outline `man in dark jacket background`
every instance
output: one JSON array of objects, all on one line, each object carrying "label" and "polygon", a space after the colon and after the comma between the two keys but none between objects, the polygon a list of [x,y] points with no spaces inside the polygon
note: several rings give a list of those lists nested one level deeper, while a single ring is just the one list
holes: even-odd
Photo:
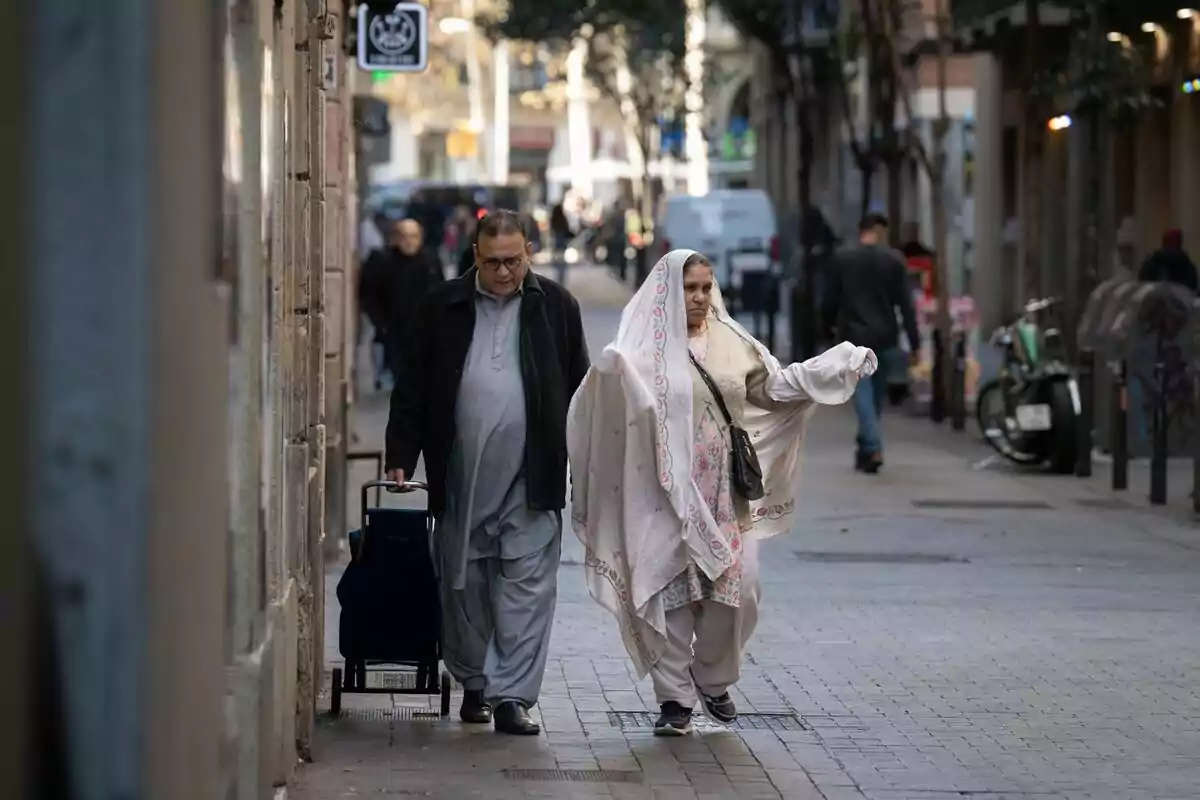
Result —
[{"label": "man in dark jacket background", "polygon": [[[422,247],[423,232],[419,223],[412,219],[405,219],[393,224],[387,248],[374,251],[363,266],[359,290],[360,306],[375,329],[375,341],[383,345],[386,365],[394,377],[396,370],[396,357],[406,329],[413,319],[417,305],[427,292],[445,280],[444,272],[436,257]],[[381,384],[377,376],[376,388]]]},{"label": "man in dark jacket background", "polygon": [[888,220],[883,214],[871,213],[859,225],[859,245],[837,254],[830,274],[824,319],[835,321],[837,338],[873,349],[879,358],[880,367],[869,380],[860,381],[852,401],[858,420],[856,468],[870,474],[877,473],[883,464],[880,419],[887,388],[889,370],[883,365],[894,363],[899,353],[899,312],[910,346],[910,362],[920,350],[920,339],[913,297],[906,266],[898,252],[886,247]]},{"label": "man in dark jacket background", "polygon": [[1162,246],[1147,257],[1139,271],[1138,279],[1142,281],[1163,282],[1172,282],[1185,287],[1195,293],[1200,289],[1200,283],[1196,266],[1183,248],[1181,231],[1175,229],[1164,232],[1162,239]]},{"label": "man in dark jacket background", "polygon": [[441,583],[443,662],[465,689],[460,716],[465,723],[493,723],[500,732],[528,735],[541,731],[527,712],[538,700],[547,657],[554,608],[567,480],[566,416],[569,402],[590,366],[578,303],[561,285],[530,272],[531,245],[516,213],[499,209],[478,223],[474,248],[476,267],[432,291],[422,301],[403,343],[387,430],[385,466],[390,480],[403,484],[423,454],[431,511],[437,519],[436,555]]}]

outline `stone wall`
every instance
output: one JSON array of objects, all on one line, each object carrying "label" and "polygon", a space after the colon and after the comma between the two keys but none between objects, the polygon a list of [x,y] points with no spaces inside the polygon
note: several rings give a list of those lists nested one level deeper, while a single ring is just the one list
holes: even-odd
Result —
[{"label": "stone wall", "polygon": [[226,162],[237,166],[234,213],[225,216],[237,221],[236,262],[232,270],[234,306],[229,451],[231,493],[225,759],[225,797],[262,798],[291,778],[298,760],[310,758],[316,697],[323,683],[324,565],[329,520],[343,513],[342,464],[348,381],[344,351],[349,256],[346,58],[342,54],[340,8],[321,0],[239,0],[231,6],[227,48],[227,112]]}]

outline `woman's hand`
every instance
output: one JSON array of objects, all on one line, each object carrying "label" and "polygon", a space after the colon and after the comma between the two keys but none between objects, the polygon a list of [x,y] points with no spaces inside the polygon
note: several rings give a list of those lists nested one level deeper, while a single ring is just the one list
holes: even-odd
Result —
[{"label": "woman's hand", "polygon": [[848,371],[853,372],[858,379],[866,378],[874,374],[878,369],[878,358],[872,349],[863,347],[857,347],[854,353],[852,354],[848,363]]}]

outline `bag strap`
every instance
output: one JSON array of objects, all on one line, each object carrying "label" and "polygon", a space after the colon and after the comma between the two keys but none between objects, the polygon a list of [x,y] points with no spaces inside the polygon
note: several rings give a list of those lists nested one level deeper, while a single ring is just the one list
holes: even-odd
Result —
[{"label": "bag strap", "polygon": [[717,403],[722,414],[726,422],[727,426],[733,427],[734,423],[733,419],[728,409],[722,394],[713,379],[696,358],[693,353],[689,350],[689,357],[692,364],[699,374]]}]

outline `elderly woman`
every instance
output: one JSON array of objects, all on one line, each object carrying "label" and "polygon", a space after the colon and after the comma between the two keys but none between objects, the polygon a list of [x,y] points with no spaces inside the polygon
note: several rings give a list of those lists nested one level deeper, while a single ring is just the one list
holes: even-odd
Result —
[{"label": "elderly woman", "polygon": [[623,313],[616,340],[604,350],[573,399],[568,422],[568,442],[573,488],[573,528],[587,549],[587,579],[594,598],[618,618],[626,647],[641,677],[650,674],[662,713],[655,727],[658,735],[689,734],[696,699],[710,718],[728,725],[738,713],[728,690],[739,678],[742,649],[756,625],[759,600],[757,540],[785,531],[791,526],[801,439],[814,404],[842,404],[852,397],[858,380],[874,372],[877,362],[871,350],[844,343],[818,357],[785,368],[725,310],[709,261],[693,251],[677,250],[662,258]]}]

